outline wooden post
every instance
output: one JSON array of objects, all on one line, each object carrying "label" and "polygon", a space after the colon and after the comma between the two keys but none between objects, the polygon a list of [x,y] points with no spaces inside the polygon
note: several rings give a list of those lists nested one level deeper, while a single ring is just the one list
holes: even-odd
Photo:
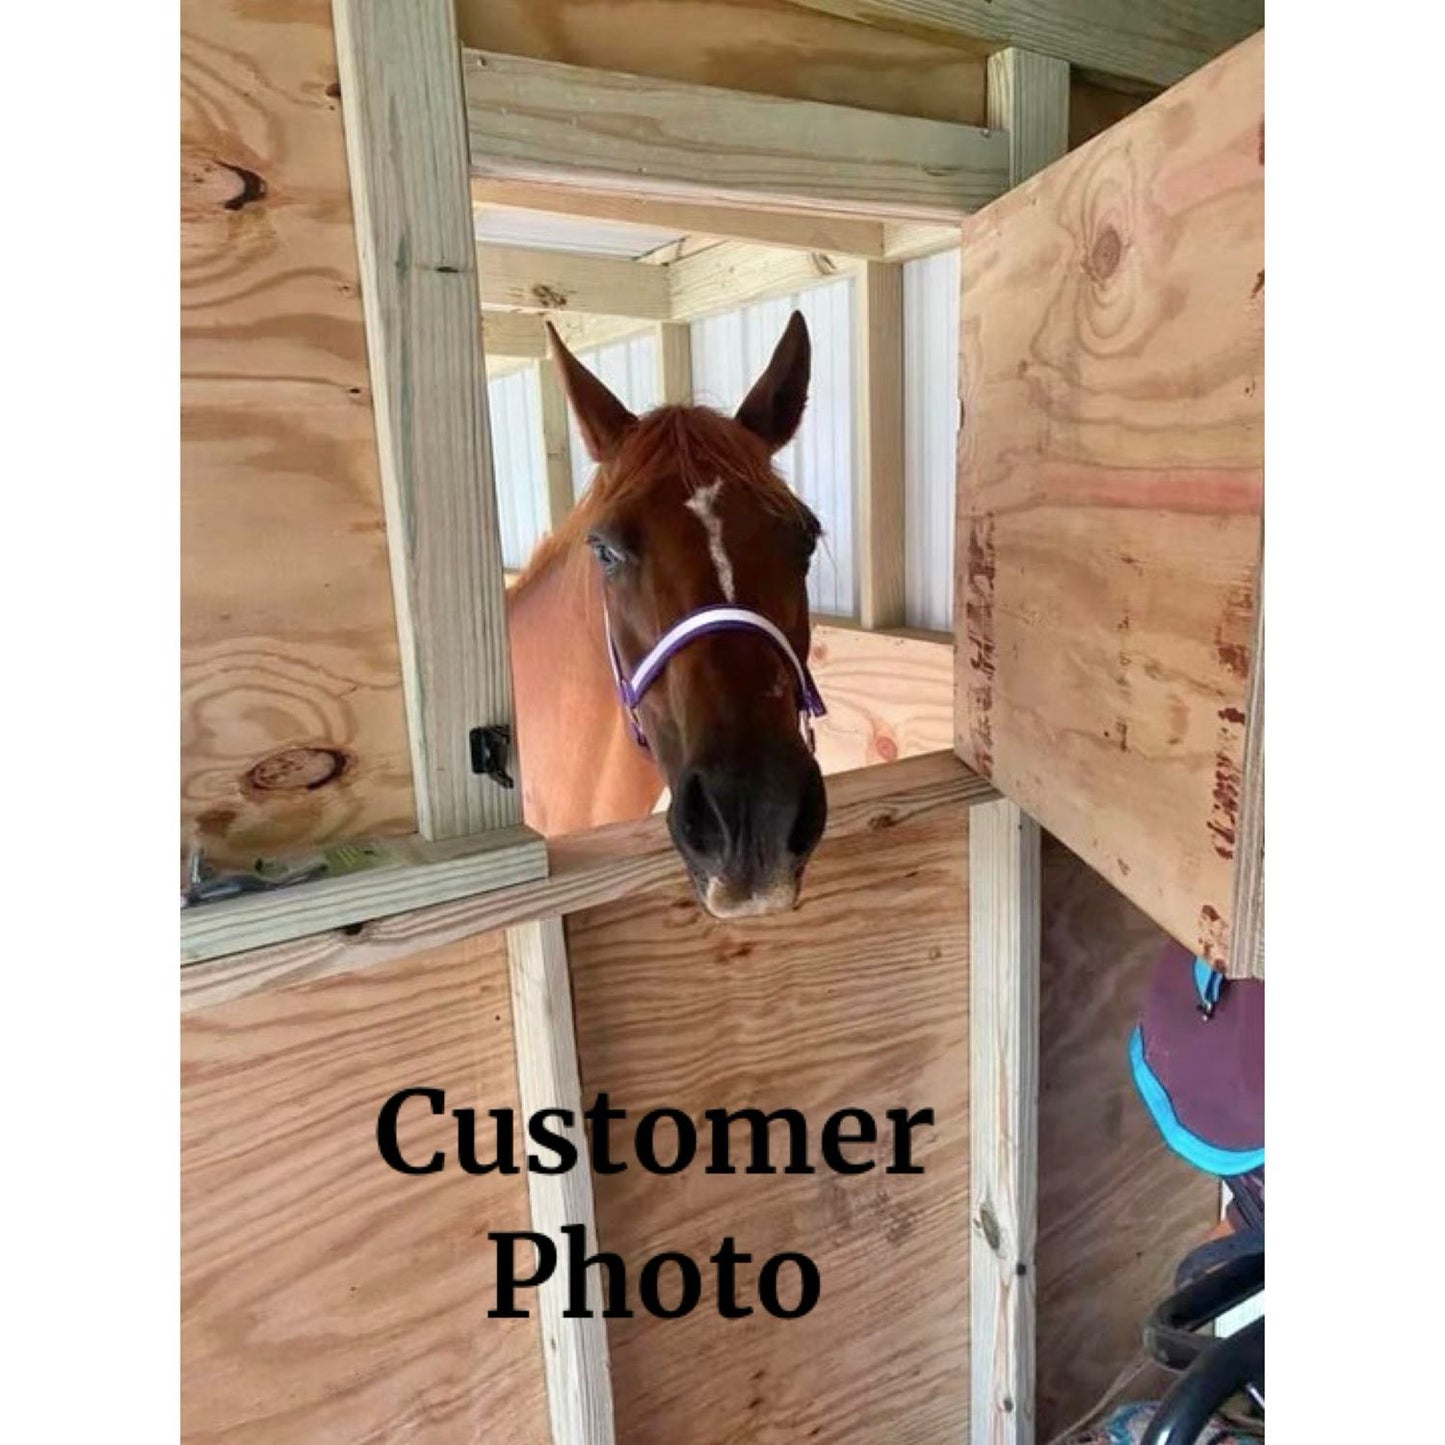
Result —
[{"label": "wooden post", "polygon": [[989,125],[1008,133],[1009,186],[1014,187],[1065,154],[1068,148],[1069,92],[1069,64],[1064,61],[1012,47],[989,56],[987,64],[987,109]]},{"label": "wooden post", "polygon": [[859,270],[856,288],[858,479],[857,499],[859,618],[865,628],[901,627],[905,622],[905,582],[903,368],[903,281],[901,264],[869,261]]},{"label": "wooden post", "polygon": [[1001,799],[973,806],[969,815],[970,920],[971,1332],[973,1445],[1032,1445],[1034,1438],[1035,1267],[1037,1186],[1038,1020],[1040,949],[1040,829],[1010,801]]},{"label": "wooden post", "polygon": [[537,363],[540,400],[540,411],[545,463],[549,530],[555,530],[572,509],[574,498],[567,402],[563,388],[551,360],[545,358]]},{"label": "wooden post", "polygon": [[[524,1117],[540,1109],[566,1108],[580,1121],[582,1106],[564,929],[560,915],[510,928],[507,934],[519,1100]],[[540,1287],[540,1320],[552,1445],[613,1445],[614,1431],[607,1334],[597,1278],[590,1273],[586,1287],[591,1318],[565,1318],[570,1283],[561,1271]],[[528,1171],[532,1231],[548,1235],[564,1247],[563,1225],[583,1225],[589,1254],[597,1250],[595,1209],[585,1132],[579,1124],[569,1131],[580,1157],[576,1168],[555,1176]]]},{"label": "wooden post", "polygon": [[657,351],[659,374],[659,393],[662,403],[668,405],[690,405],[692,400],[692,376],[690,327],[685,323],[667,323],[657,327]]},{"label": "wooden post", "polygon": [[1256,631],[1246,708],[1246,727],[1241,775],[1230,943],[1227,972],[1230,977],[1264,977],[1264,579],[1262,562],[1256,588]]},{"label": "wooden post", "polygon": [[471,771],[470,732],[479,725],[511,725],[512,705],[500,550],[490,449],[475,247],[468,184],[469,151],[454,14],[450,0],[332,0],[379,453],[419,831],[430,840],[462,836],[518,822],[521,795]]}]

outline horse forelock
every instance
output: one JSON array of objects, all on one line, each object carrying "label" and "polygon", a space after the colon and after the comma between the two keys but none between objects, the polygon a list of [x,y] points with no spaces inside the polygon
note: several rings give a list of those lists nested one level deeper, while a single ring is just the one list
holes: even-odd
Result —
[{"label": "horse forelock", "polygon": [[608,511],[625,504],[643,502],[659,487],[679,486],[684,499],[721,479],[743,486],[760,506],[784,521],[808,516],[807,510],[776,471],[764,444],[752,440],[733,420],[705,407],[665,406],[646,413],[628,433],[614,461],[598,468],[590,485],[560,526],[539,541],[513,585],[515,590],[554,562],[584,556],[586,549],[577,545]]}]

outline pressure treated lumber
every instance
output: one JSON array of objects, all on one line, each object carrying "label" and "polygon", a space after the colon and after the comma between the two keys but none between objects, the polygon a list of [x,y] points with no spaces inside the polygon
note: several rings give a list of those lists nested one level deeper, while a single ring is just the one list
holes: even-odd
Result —
[{"label": "pressure treated lumber", "polygon": [[[440,947],[469,935],[607,903],[681,876],[681,866],[662,817],[656,815],[557,840],[549,845],[549,875],[537,881],[376,920],[355,932],[334,931],[180,969],[181,1011],[210,1009],[229,1000],[338,974],[377,968],[426,948]],[[887,768],[870,767],[829,779],[828,838],[836,840],[872,838],[909,820],[956,803],[987,800],[997,795],[948,751],[910,758]]]},{"label": "pressure treated lumber", "polygon": [[1264,0],[1183,0],[1167,5],[1141,4],[1131,0],[791,0],[794,4],[883,28],[928,32],[992,48],[999,43],[1023,46],[1107,74],[1170,86],[1264,25]]},{"label": "pressure treated lumber", "polygon": [[419,952],[363,976],[343,976],[241,999],[185,1017],[181,1026],[181,1297],[182,1435],[187,1442],[229,1441],[241,1445],[315,1445],[322,1441],[412,1441],[432,1445],[479,1438],[515,1445],[550,1445],[537,1319],[487,1319],[495,1295],[494,1258],[486,1232],[528,1229],[527,1187],[522,1175],[468,1176],[455,1167],[456,1121],[411,1105],[400,1114],[400,1145],[408,1159],[446,1148],[453,1162],[444,1172],[410,1178],[390,1169],[378,1154],[375,1121],[385,1099],[408,1085],[444,1089],[449,1107],[518,1108],[504,940],[493,932]]},{"label": "pressure treated lumber", "polygon": [[421,839],[389,845],[398,858],[394,864],[185,908],[181,914],[181,962],[194,963],[243,952],[332,929],[352,927],[383,917],[544,877],[547,865],[545,840],[528,828],[518,825],[464,838],[433,842]]},{"label": "pressure treated lumber", "polygon": [[884,31],[773,0],[551,0],[457,0],[458,34],[464,47],[689,83],[975,125],[984,125],[984,48],[962,48],[950,38]]},{"label": "pressure treated lumber", "polygon": [[588,188],[747,202],[769,198],[794,206],[943,219],[969,211],[999,195],[1006,186],[1006,138],[974,127],[696,86],[470,50],[462,52],[473,170],[480,175],[531,181],[568,180]]},{"label": "pressure treated lumber", "polygon": [[[542,1110],[565,1109],[578,1121],[584,1107],[579,1080],[566,945],[562,919],[556,915],[524,923],[507,931],[512,1023],[516,1050],[518,1093],[523,1116],[530,1117]],[[567,1318],[570,1283],[561,1272],[540,1286],[536,1296],[553,1445],[613,1445],[614,1427],[603,1294],[596,1274],[588,1274],[585,1297],[593,1318]],[[578,1167],[557,1176],[527,1171],[532,1230],[562,1242],[564,1225],[583,1227],[589,1255],[598,1250],[589,1145],[583,1127],[564,1128],[553,1121],[555,1129],[577,1147]]]},{"label": "pressure treated lumber", "polygon": [[866,629],[901,627],[905,620],[905,530],[903,357],[903,273],[901,265],[870,261],[863,266],[856,280],[854,303],[857,367],[856,414],[859,462],[856,497],[856,527],[858,540],[859,620]]},{"label": "pressure treated lumber", "polygon": [[[935,1127],[916,1133],[922,1175],[869,1173],[756,1176],[700,1173],[662,1180],[635,1167],[594,1180],[599,1241],[636,1267],[662,1248],[705,1259],[727,1234],[755,1261],[739,1268],[740,1294],[750,1298],[761,1260],[780,1250],[801,1250],[816,1262],[823,1283],[819,1305],[799,1320],[721,1319],[709,1297],[686,1319],[614,1319],[609,1330],[618,1439],[633,1445],[713,1445],[719,1441],[826,1441],[831,1445],[968,1439],[968,1036],[967,805],[957,802],[848,837],[826,836],[809,866],[800,908],[790,914],[727,925],[703,916],[685,880],[675,874],[636,896],[569,916],[567,924],[583,1095],[605,1089],[620,1108],[678,1107],[694,1118],[714,1106],[800,1109],[815,1153],[822,1122],[838,1107],[934,1109]],[[859,1145],[859,1158],[886,1158],[884,1147]]]},{"label": "pressure treated lumber", "polygon": [[1248,41],[964,223],[961,318],[964,420],[959,453],[957,746],[961,755],[1184,944],[1223,966],[1228,951],[1261,532],[1263,405],[1263,37]]},{"label": "pressure treated lumber", "polygon": [[1261,567],[1256,623],[1256,641],[1253,654],[1246,714],[1246,733],[1241,775],[1238,840],[1231,946],[1226,972],[1229,976],[1264,978],[1264,892],[1265,796],[1264,723],[1265,709],[1263,572]]},{"label": "pressure treated lumber", "polygon": [[1031,1445],[1035,1437],[1035,1253],[1038,1168],[1037,1142],[1041,896],[1039,827],[1010,800],[1001,799],[972,808],[969,817],[970,1033],[971,1170],[970,1174],[972,1367],[971,1440],[979,1445]]},{"label": "pressure treated lumber", "polygon": [[840,276],[859,273],[864,266],[853,258],[817,252],[785,251],[744,242],[724,241],[667,264],[666,269],[671,299],[671,318],[675,321],[690,321],[779,294],[789,294]]},{"label": "pressure treated lumber", "polygon": [[183,832],[219,864],[248,865],[255,856],[351,836],[407,835],[416,828],[394,606],[391,591],[350,196],[328,2],[300,0],[283,15],[230,0],[184,0],[181,10],[180,209],[181,506],[180,807]]},{"label": "pressure treated lumber", "polygon": [[376,428],[412,759],[418,830],[428,838],[456,838],[520,820],[519,794],[471,771],[469,735],[476,726],[511,726],[512,699],[481,333],[475,248],[466,180],[468,156],[451,0],[334,0],[337,50],[375,407]]},{"label": "pressure treated lumber", "polygon": [[477,246],[481,304],[488,307],[526,311],[557,311],[574,310],[661,320],[667,319],[671,312],[666,273],[659,269],[636,261],[546,248],[502,245],[488,242]]},{"label": "pressure treated lumber", "polygon": [[489,374],[495,361],[499,358],[536,359],[546,357],[546,336],[542,317],[527,313],[500,311],[484,311],[481,319],[483,339]]},{"label": "pressure treated lumber", "polygon": [[1002,128],[1008,136],[1010,186],[1017,186],[1064,155],[1069,147],[1070,69],[1066,61],[1011,47],[988,57],[988,109],[990,125]]},{"label": "pressure treated lumber", "polygon": [[658,391],[663,403],[670,405],[691,405],[693,398],[690,328],[686,323],[670,323],[659,326],[657,338]]}]

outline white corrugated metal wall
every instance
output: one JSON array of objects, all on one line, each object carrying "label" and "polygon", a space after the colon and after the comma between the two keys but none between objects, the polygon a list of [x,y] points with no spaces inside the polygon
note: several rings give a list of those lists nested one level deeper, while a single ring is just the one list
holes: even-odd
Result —
[{"label": "white corrugated metal wall", "polygon": [[[655,332],[648,331],[627,339],[599,347],[576,351],[576,357],[590,370],[635,414],[641,414],[656,407],[661,401],[656,337]],[[595,468],[584,447],[575,421],[569,409],[569,428],[571,444],[571,468],[574,496],[580,497],[590,483]]]},{"label": "white corrugated metal wall", "polygon": [[844,278],[789,296],[777,297],[694,323],[691,328],[693,400],[731,413],[765,367],[793,309],[801,310],[808,324],[812,345],[813,366],[809,405],[797,437],[775,457],[778,469],[823,523],[825,539],[814,559],[808,586],[811,608],[820,613],[848,616],[856,612],[853,526],[855,473],[852,282]]},{"label": "white corrugated metal wall", "polygon": [[525,563],[537,541],[547,529],[546,477],[540,414],[540,397],[536,368],[528,367],[488,381],[488,393],[495,485],[504,568],[517,569]]},{"label": "white corrugated metal wall", "polygon": [[955,455],[958,414],[959,253],[954,249],[904,265],[904,376],[905,606],[908,626],[949,630],[952,623],[954,535]]},{"label": "white corrugated metal wall", "polygon": [[[813,378],[809,407],[798,437],[778,455],[778,468],[819,516],[827,532],[810,577],[809,600],[817,613],[856,615],[854,518],[856,470],[852,282],[845,278],[692,323],[691,336],[694,397],[699,403],[733,411],[764,366],[793,308],[805,314],[813,341]],[[947,630],[952,618],[954,461],[957,420],[958,253],[952,250],[904,266],[905,534],[907,624]],[[521,566],[545,528],[545,475],[536,374],[531,368],[489,382],[493,443],[505,565]],[[643,412],[660,401],[655,334],[649,333],[577,354],[634,411]],[[571,433],[573,490],[580,495],[593,471],[573,424]]]}]

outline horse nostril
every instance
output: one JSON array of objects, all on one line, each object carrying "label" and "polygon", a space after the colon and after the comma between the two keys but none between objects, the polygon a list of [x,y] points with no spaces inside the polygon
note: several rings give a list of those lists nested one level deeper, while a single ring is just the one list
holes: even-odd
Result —
[{"label": "horse nostril", "polygon": [[716,859],[726,856],[728,839],[727,830],[700,771],[692,770],[683,778],[676,795],[676,815],[681,842],[698,857]]}]

